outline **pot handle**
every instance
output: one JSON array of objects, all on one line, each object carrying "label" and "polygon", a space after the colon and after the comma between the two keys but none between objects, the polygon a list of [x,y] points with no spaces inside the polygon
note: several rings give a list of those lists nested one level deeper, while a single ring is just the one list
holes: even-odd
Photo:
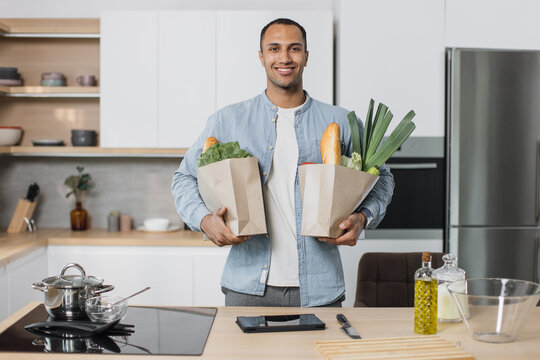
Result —
[{"label": "pot handle", "polygon": [[38,282],[40,283],[33,283],[32,286],[33,289],[39,290],[43,292],[46,292],[46,285],[42,282]]},{"label": "pot handle", "polygon": [[115,288],[114,285],[102,285],[102,288],[98,290],[93,290],[91,291],[93,295],[99,295],[99,294],[107,292],[113,290]]},{"label": "pot handle", "polygon": [[86,275],[86,273],[82,266],[76,263],[69,263],[63,267],[61,271],[60,276],[63,276],[66,271],[70,268],[77,268],[81,273],[84,278]]}]

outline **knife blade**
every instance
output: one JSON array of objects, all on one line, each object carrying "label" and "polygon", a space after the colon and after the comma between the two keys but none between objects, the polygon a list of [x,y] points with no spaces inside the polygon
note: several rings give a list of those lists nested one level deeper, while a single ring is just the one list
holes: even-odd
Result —
[{"label": "knife blade", "polygon": [[350,338],[355,339],[361,339],[361,337],[357,332],[351,325],[345,315],[341,314],[337,314],[336,318],[337,318],[338,322],[342,325],[341,330],[349,336]]}]

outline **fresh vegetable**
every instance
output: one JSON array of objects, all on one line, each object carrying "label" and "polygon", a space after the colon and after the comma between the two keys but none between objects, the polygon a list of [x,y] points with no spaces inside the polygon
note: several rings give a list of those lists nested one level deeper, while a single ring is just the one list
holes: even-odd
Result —
[{"label": "fresh vegetable", "polygon": [[240,148],[239,144],[236,140],[236,142],[222,143],[217,143],[208,148],[200,157],[197,162],[198,167],[200,167],[219,161],[226,159],[235,158],[242,158],[251,157],[252,155],[248,152]]},{"label": "fresh vegetable", "polygon": [[351,132],[351,136],[353,148],[353,153],[349,161],[347,156],[342,156],[341,165],[346,166],[351,163],[353,158],[357,158],[356,165],[361,162],[361,170],[378,175],[379,169],[394,153],[405,141],[415,129],[415,125],[412,120],[416,113],[412,110],[406,115],[396,127],[384,143],[380,144],[393,117],[392,113],[387,106],[381,103],[379,104],[374,119],[373,116],[374,100],[371,98],[368,109],[363,137],[361,141],[356,116],[353,110],[348,115],[348,119]]},{"label": "fresh vegetable", "polygon": [[341,165],[350,168],[361,171],[362,162],[361,157],[358,153],[354,152],[353,152],[351,157],[349,157],[342,155],[341,158]]}]

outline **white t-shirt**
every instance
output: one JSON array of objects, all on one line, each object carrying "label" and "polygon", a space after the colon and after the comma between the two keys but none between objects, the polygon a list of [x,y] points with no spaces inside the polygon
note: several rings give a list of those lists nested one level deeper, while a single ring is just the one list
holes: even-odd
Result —
[{"label": "white t-shirt", "polygon": [[266,183],[263,190],[265,200],[268,228],[271,239],[271,257],[267,284],[273,286],[299,286],[298,269],[298,254],[296,237],[295,202],[294,189],[298,158],[298,146],[294,126],[294,112],[302,106],[289,109],[278,108],[276,130],[276,140],[271,169]]}]

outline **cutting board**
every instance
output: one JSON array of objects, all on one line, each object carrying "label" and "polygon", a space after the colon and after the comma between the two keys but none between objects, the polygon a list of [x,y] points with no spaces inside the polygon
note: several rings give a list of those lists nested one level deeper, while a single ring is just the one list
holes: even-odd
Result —
[{"label": "cutting board", "polygon": [[458,348],[449,342],[435,335],[427,336],[401,337],[356,340],[322,341],[315,342],[315,347],[325,359],[331,360],[338,359],[445,359],[475,359],[472,355]]}]

